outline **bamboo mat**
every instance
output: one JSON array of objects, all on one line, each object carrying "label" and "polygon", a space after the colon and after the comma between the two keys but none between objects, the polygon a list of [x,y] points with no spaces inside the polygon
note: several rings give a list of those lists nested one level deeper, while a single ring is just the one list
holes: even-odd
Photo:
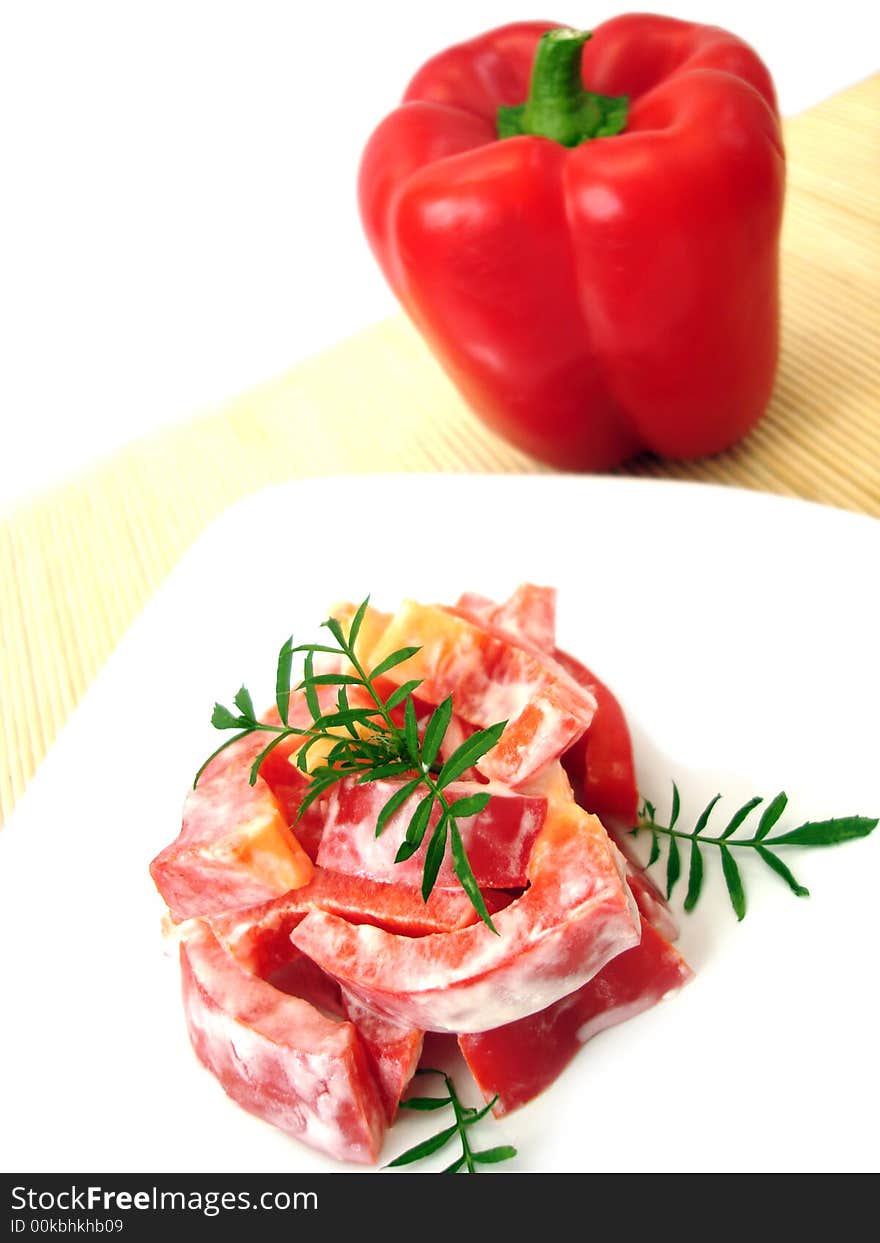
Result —
[{"label": "bamboo mat", "polygon": [[[61,726],[128,626],[188,546],[225,507],[269,483],[319,474],[382,471],[534,472],[547,469],[497,439],[470,416],[407,322],[398,316],[368,330],[210,414],[133,444],[112,458],[0,520],[0,820],[8,814]],[[783,241],[783,350],[777,386],[769,412],[747,440],[722,455],[695,463],[665,464],[643,457],[628,467],[626,473],[718,482],[803,497],[880,517],[880,312],[880,76],[865,81],[786,123],[789,178]]]}]

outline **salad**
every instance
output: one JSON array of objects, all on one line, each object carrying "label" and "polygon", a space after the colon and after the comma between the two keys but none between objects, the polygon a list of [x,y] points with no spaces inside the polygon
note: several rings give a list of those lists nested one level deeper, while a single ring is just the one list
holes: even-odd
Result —
[{"label": "salad", "polygon": [[[554,589],[524,584],[503,604],[469,593],[450,606],[404,602],[392,616],[364,603],[335,608],[322,643],[284,644],[278,656],[275,705],[260,716],[243,686],[229,708],[216,704],[212,723],[230,735],[202,767],[185,802],[181,834],[152,861],[151,872],[178,932],[186,1023],[196,1055],[237,1104],[335,1159],[373,1165],[399,1109],[453,1106],[455,1123],[391,1163],[403,1165],[460,1137],[463,1151],[449,1170],[500,1162],[514,1153],[507,1145],[474,1152],[466,1130],[489,1112],[500,1118],[548,1089],[592,1036],[675,994],[693,974],[674,945],[678,930],[665,898],[634,854],[633,826],[651,831],[653,863],[659,836],[668,837],[667,891],[678,877],[679,839],[692,839],[688,902],[700,894],[695,874],[711,804],[691,835],[671,824],[660,826],[650,803],[640,807],[627,721],[611,690],[576,658],[556,648]],[[420,1097],[413,1076],[440,1073],[422,1063],[425,1033],[444,1033],[456,1042],[487,1106],[464,1109],[448,1075],[446,1098]],[[772,850],[775,841],[818,845],[866,834],[877,823],[860,817],[807,826],[776,839],[767,836],[785,805],[783,795],[765,809],[755,840],[784,880],[788,871]],[[718,841],[732,902],[744,904],[730,847],[739,844],[729,827]],[[737,829],[758,800],[733,817]]]}]

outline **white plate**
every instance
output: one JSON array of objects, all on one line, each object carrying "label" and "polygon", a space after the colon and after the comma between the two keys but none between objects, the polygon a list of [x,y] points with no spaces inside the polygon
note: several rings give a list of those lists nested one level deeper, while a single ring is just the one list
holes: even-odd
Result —
[{"label": "white plate", "polygon": [[[151,857],[177,833],[182,795],[215,736],[207,721],[215,698],[228,700],[243,680],[267,704],[273,698],[274,654],[287,633],[311,638],[333,600],[365,596],[390,609],[404,596],[447,601],[466,588],[500,597],[527,578],[559,586],[559,640],[616,689],[633,721],[642,789],[665,812],[674,777],[692,817],[717,789],[727,796],[718,817],[754,793],[789,792],[786,826],[835,814],[879,814],[877,621],[880,524],[836,510],[730,489],[606,478],[401,476],[310,481],[270,489],[227,512],[195,545],[130,631],[76,711],[0,839],[0,994],[3,998],[0,1167],[8,1171],[313,1171],[340,1168],[238,1109],[198,1065],[187,1044],[177,992],[176,965],[159,946],[161,904],[146,870]],[[706,896],[684,924],[681,947],[698,972],[682,995],[595,1039],[542,1098],[499,1123],[482,1123],[486,1143],[513,1142],[520,1152],[510,1171],[876,1169],[879,1100],[876,899],[880,831],[871,838],[826,851],[792,851],[785,857],[814,896],[802,901],[751,859],[743,863],[750,908],[737,925],[713,859]],[[437,1127],[435,1118],[407,1117],[385,1145],[388,1159]]]}]

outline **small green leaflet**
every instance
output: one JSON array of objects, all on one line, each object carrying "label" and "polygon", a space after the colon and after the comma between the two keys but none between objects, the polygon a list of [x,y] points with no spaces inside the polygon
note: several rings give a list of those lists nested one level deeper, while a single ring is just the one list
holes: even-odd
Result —
[{"label": "small green leaflet", "polygon": [[398,665],[413,657],[420,649],[419,647],[405,647],[389,655],[369,673],[369,680],[372,681]]},{"label": "small green leaflet", "polygon": [[[672,782],[673,792],[669,827],[673,828],[677,821],[680,813],[680,796],[678,788],[675,782]],[[650,804],[652,818],[654,814],[654,809],[653,804]]]},{"label": "small green leaflet", "polygon": [[249,692],[246,687],[242,686],[234,697],[234,702],[245,718],[252,719],[256,716],[252,700]]},{"label": "small green leaflet", "polygon": [[[314,658],[314,652],[310,651],[306,654],[304,662],[304,676],[302,686],[305,692],[307,705],[314,720],[321,720],[322,714],[317,693],[313,668]],[[343,720],[332,723],[346,724]],[[342,712],[338,714],[339,718],[343,716]]]},{"label": "small green leaflet", "polygon": [[493,932],[497,931],[491,919],[467,858],[456,820],[450,817],[450,828],[454,870],[456,875],[475,908],[483,921]]},{"label": "small green leaflet", "polygon": [[357,608],[349,628],[348,641],[349,646],[354,647],[356,643],[369,602],[369,594]]},{"label": "small green leaflet", "polygon": [[666,897],[669,898],[681,874],[681,861],[677,840],[674,836],[670,838],[667,860],[666,885]]},{"label": "small green leaflet", "polygon": [[501,1145],[494,1148],[471,1153],[472,1157],[475,1162],[481,1164],[493,1164],[508,1160],[517,1155],[517,1150],[513,1147],[509,1145]]},{"label": "small green leaflet", "polygon": [[423,901],[427,901],[436,881],[446,850],[449,821],[449,813],[442,813],[435,831],[431,838],[426,852],[423,877],[422,890]]},{"label": "small green leaflet", "polygon": [[403,739],[405,746],[405,752],[416,765],[419,761],[419,749],[418,726],[414,702],[412,697],[408,697],[404,706],[404,716]]},{"label": "small green leaflet", "polygon": [[497,743],[508,722],[502,721],[488,728],[475,732],[459,746],[441,768],[437,781],[438,788],[443,789],[461,776],[466,770],[472,766]]},{"label": "small green leaflet", "polygon": [[451,720],[453,708],[452,696],[448,696],[434,711],[425,730],[422,745],[422,763],[430,768],[436,759],[438,752]]},{"label": "small green leaflet", "polygon": [[410,820],[404,840],[397,853],[395,862],[402,862],[412,856],[422,843],[426,832],[435,801],[433,792],[430,792],[421,799]]},{"label": "small green leaflet", "polygon": [[240,716],[235,716],[229,709],[218,703],[216,703],[214,707],[211,719],[212,725],[218,729],[223,729],[238,728],[248,723]]},{"label": "small green leaflet", "polygon": [[[788,801],[785,792],[780,792],[767,806],[761,816],[758,829],[755,835],[756,840],[760,840],[766,837],[783,813]],[[728,831],[727,836],[731,836]]]},{"label": "small green leaflet", "polygon": [[721,854],[722,868],[725,881],[733,908],[740,922],[744,917],[746,912],[745,895],[740,872],[728,845],[720,842],[719,847]]},{"label": "small green leaflet", "polygon": [[722,873],[733,910],[740,921],[745,917],[747,906],[745,889],[740,868],[733,853],[733,849],[752,849],[757,857],[784,881],[796,896],[809,896],[809,890],[799,883],[792,872],[776,853],[777,848],[785,846],[820,847],[835,845],[866,836],[876,828],[878,819],[861,816],[850,816],[805,824],[773,836],[769,836],[785,811],[788,801],[786,794],[781,792],[766,805],[752,838],[734,836],[748,818],[765,801],[760,797],[751,798],[735,812],[719,836],[707,836],[705,832],[710,818],[721,796],[716,794],[699,815],[693,829],[688,832],[674,828],[680,816],[680,794],[674,782],[668,826],[657,822],[655,805],[646,799],[633,832],[648,831],[651,836],[651,848],[646,866],[650,867],[658,861],[661,853],[660,840],[665,837],[669,842],[666,864],[666,895],[670,897],[681,876],[681,856],[679,843],[687,843],[689,849],[688,886],[683,908],[689,912],[697,905],[702,892],[704,869],[704,848],[716,848],[720,855]]},{"label": "small green leaflet", "polygon": [[684,904],[685,910],[691,911],[697,903],[702,889],[703,867],[703,860],[701,851],[696,838],[692,840],[688,880],[688,889]]},{"label": "small green leaflet", "polygon": [[[423,791],[396,857],[401,862],[419,850],[434,819],[425,852],[422,891],[425,901],[431,894],[449,844],[454,871],[482,920],[495,931],[466,855],[457,821],[480,813],[489,799],[481,793],[451,801],[443,791],[497,743],[506,721],[475,732],[441,763],[439,759],[455,707],[449,696],[435,708],[421,734],[413,694],[422,683],[418,678],[406,681],[383,699],[374,681],[411,659],[421,649],[409,645],[390,653],[367,674],[354,648],[369,603],[369,596],[357,607],[347,633],[339,619],[330,617],[323,624],[338,645],[308,643],[295,645],[291,637],[281,645],[276,664],[275,699],[280,725],[257,719],[250,691],[242,685],[232,700],[237,712],[217,702],[210,721],[220,731],[237,731],[212,753],[197,772],[194,785],[220,752],[252,734],[267,733],[267,744],[251,762],[250,781],[255,784],[263,760],[286,738],[300,739],[295,765],[311,777],[311,786],[302,801],[297,819],[335,784],[346,778],[361,784],[389,778],[410,779],[390,796],[376,819],[377,837],[414,794]],[[299,727],[289,723],[294,657],[303,655],[302,677],[295,689],[302,692],[311,721]],[[317,654],[341,657],[340,665],[350,671],[314,672]],[[321,695],[335,687],[335,705],[322,705]],[[349,687],[361,691],[361,700],[353,706],[348,697]],[[321,743],[320,762],[310,767],[311,753]],[[398,725],[391,713],[403,706],[403,727]]]},{"label": "small green leaflet", "polygon": [[809,896],[809,890],[798,882],[784,862],[761,845],[757,845],[756,849],[760,858],[788,884],[796,896]]},{"label": "small green leaflet", "polygon": [[462,1147],[461,1155],[443,1169],[442,1173],[456,1173],[463,1169],[469,1173],[477,1173],[479,1165],[497,1164],[515,1157],[518,1151],[510,1145],[501,1145],[488,1149],[474,1151],[470,1146],[468,1130],[486,1116],[497,1101],[496,1096],[482,1109],[463,1107],[451,1077],[442,1071],[430,1068],[421,1068],[414,1073],[418,1075],[438,1075],[444,1080],[447,1095],[438,1097],[416,1097],[401,1101],[400,1108],[421,1112],[430,1112],[452,1105],[455,1120],[453,1124],[407,1150],[389,1163],[386,1169],[408,1165],[432,1155],[458,1136]]},{"label": "small green leaflet", "polygon": [[476,793],[458,799],[450,805],[450,812],[458,819],[476,815],[485,809],[490,800],[490,795],[486,793]]},{"label": "small green leaflet", "polygon": [[386,702],[386,706],[389,710],[398,706],[406,700],[422,683],[422,679],[415,679],[404,683],[391,694]]},{"label": "small green leaflet", "polygon": [[[432,1137],[411,1148],[389,1163],[388,1168],[410,1164],[431,1155],[440,1149],[456,1135],[458,1128],[454,1125],[438,1133]],[[443,1099],[440,1104],[452,1103],[449,1099]],[[403,1108],[407,1103],[402,1103]]]},{"label": "small green leaflet", "polygon": [[754,797],[745,803],[733,816],[721,836],[723,840],[732,836],[752,811],[755,808],[763,801],[761,797]]},{"label": "small green leaflet", "polygon": [[293,656],[292,651],[293,641],[291,636],[283,644],[278,654],[276,673],[276,705],[283,725],[287,726],[289,722],[289,704]]},{"label": "small green leaflet", "polygon": [[392,796],[378,814],[375,833],[378,838],[388,822],[399,809],[416,790],[421,784],[421,778],[417,777],[402,787]]},{"label": "small green leaflet", "polygon": [[765,841],[765,845],[781,844],[807,846],[822,846],[834,844],[867,836],[877,826],[878,820],[859,816],[816,822],[807,822],[797,828]]}]

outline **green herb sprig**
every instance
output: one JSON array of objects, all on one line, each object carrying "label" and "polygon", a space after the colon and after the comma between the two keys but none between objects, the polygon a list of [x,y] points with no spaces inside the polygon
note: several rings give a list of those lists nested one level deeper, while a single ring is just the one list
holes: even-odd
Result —
[{"label": "green herb sprig", "polygon": [[429,1068],[420,1068],[415,1074],[440,1075],[444,1080],[448,1095],[439,1097],[417,1097],[402,1101],[399,1108],[420,1111],[434,1111],[451,1104],[455,1115],[453,1124],[426,1140],[412,1147],[390,1162],[386,1168],[397,1167],[414,1163],[439,1151],[458,1135],[462,1148],[462,1154],[440,1172],[453,1174],[463,1170],[468,1173],[478,1173],[477,1165],[497,1164],[517,1156],[517,1150],[509,1144],[474,1152],[469,1142],[468,1129],[487,1115],[497,1100],[497,1096],[480,1110],[463,1106],[456,1092],[452,1079],[445,1072]]},{"label": "green herb sprig", "polygon": [[651,848],[646,866],[650,867],[661,858],[660,837],[666,837],[669,842],[666,860],[666,896],[670,897],[683,872],[679,841],[690,843],[688,886],[683,908],[689,912],[696,906],[702,891],[704,871],[703,847],[714,847],[720,852],[723,875],[732,906],[739,921],[746,915],[746,897],[741,872],[731,849],[749,849],[787,884],[797,897],[809,896],[809,890],[799,883],[789,868],[775,852],[775,848],[787,846],[824,847],[867,836],[878,825],[878,820],[860,816],[853,816],[806,823],[771,838],[770,833],[781,817],[788,803],[787,795],[782,791],[765,806],[753,836],[748,838],[734,836],[749,816],[764,800],[760,797],[753,797],[736,811],[721,834],[713,837],[704,835],[709,819],[721,795],[716,794],[699,815],[693,829],[689,831],[674,828],[679,819],[681,803],[678,789],[674,781],[669,825],[657,823],[655,804],[645,800],[632,834],[646,831],[651,833]]},{"label": "green herb sprig", "polygon": [[[386,778],[410,778],[390,798],[377,817],[376,836],[380,835],[394,814],[422,787],[426,791],[416,806],[394,861],[403,862],[421,847],[436,807],[440,811],[427,845],[421,891],[426,902],[432,891],[449,842],[455,874],[483,922],[496,932],[468,860],[457,821],[480,813],[490,801],[488,793],[477,793],[450,801],[446,789],[497,743],[507,721],[474,732],[441,764],[437,758],[452,717],[453,704],[451,695],[434,709],[420,739],[413,693],[422,684],[420,679],[406,681],[383,700],[375,681],[416,654],[419,647],[405,647],[393,652],[367,672],[354,649],[369,602],[368,596],[355,611],[347,636],[338,618],[328,618],[323,624],[338,645],[307,643],[294,646],[291,637],[280,648],[276,671],[276,704],[282,725],[269,724],[258,720],[250,693],[243,685],[234,697],[235,712],[217,702],[211,720],[215,729],[236,732],[210,755],[196,775],[194,786],[212,760],[229,746],[254,733],[275,735],[252,763],[249,782],[255,783],[261,764],[276,746],[291,735],[304,738],[295,763],[306,774],[310,749],[320,740],[331,745],[324,762],[312,769],[310,786],[300,806],[297,819],[336,783],[349,777],[361,784]],[[311,722],[305,729],[290,724],[290,699],[293,689],[304,691]],[[318,653],[344,657],[354,673],[314,673],[314,660]],[[336,707],[328,713],[321,710],[318,687],[337,686]],[[348,688],[359,686],[373,703],[352,708]],[[303,655],[303,678],[294,689],[291,685],[294,657]],[[404,727],[397,726],[391,711],[404,705]]]}]

